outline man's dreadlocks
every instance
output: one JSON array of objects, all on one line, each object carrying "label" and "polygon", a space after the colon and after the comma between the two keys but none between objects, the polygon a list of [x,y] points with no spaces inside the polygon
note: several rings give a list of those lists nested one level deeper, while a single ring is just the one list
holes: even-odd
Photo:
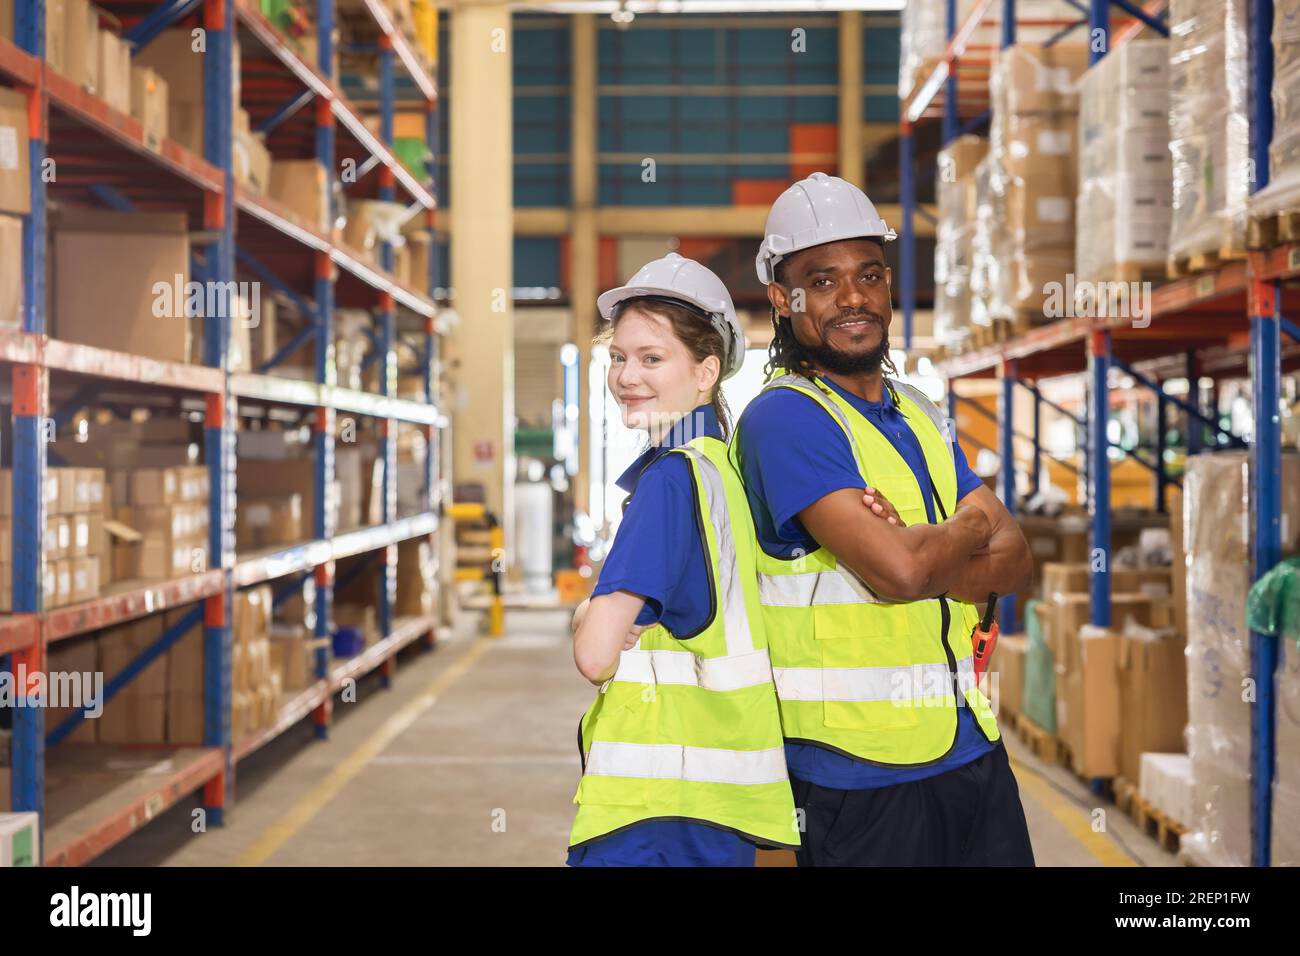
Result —
[{"label": "man's dreadlocks", "polygon": [[[768,350],[768,360],[764,368],[765,376],[770,379],[777,368],[811,377],[813,373],[814,364],[808,350],[798,340],[793,330],[791,316],[781,316],[773,305],[771,312],[773,334]],[[898,372],[889,354],[888,329],[885,327],[881,365],[885,373],[884,382],[895,406],[899,405],[898,397],[890,380],[890,376],[898,376]],[[785,285],[784,261],[776,263],[774,275],[777,282]]]}]

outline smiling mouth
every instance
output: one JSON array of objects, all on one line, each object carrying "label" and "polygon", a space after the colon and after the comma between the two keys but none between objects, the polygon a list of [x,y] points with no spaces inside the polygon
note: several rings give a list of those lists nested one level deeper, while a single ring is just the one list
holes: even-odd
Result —
[{"label": "smiling mouth", "polygon": [[830,324],[828,328],[832,330],[847,330],[860,329],[879,324],[874,318],[858,318],[847,320],[838,320]]}]

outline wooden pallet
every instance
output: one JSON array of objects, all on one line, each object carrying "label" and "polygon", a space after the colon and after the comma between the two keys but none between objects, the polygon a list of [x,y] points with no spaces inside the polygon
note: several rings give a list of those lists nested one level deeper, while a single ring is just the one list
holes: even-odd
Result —
[{"label": "wooden pallet", "polygon": [[1010,722],[1018,737],[1035,756],[1049,764],[1057,765],[1062,763],[1063,757],[1068,759],[1068,751],[1063,742],[1022,714],[1013,714]]},{"label": "wooden pallet", "polygon": [[1145,833],[1154,837],[1161,847],[1170,852],[1178,853],[1182,836],[1188,831],[1186,826],[1172,819],[1143,799],[1136,785],[1124,778],[1116,778],[1114,784],[1115,801],[1118,808],[1129,816],[1137,827]]},{"label": "wooden pallet", "polygon": [[1125,262],[1109,265],[1104,271],[1106,278],[1102,281],[1123,283],[1144,282],[1162,282],[1168,277],[1166,264]]},{"label": "wooden pallet", "polygon": [[1250,221],[1247,234],[1247,248],[1252,249],[1266,249],[1283,242],[1290,242],[1300,240],[1300,211],[1292,210],[1273,213]]},{"label": "wooden pallet", "polygon": [[1167,264],[1167,277],[1178,278],[1214,270],[1229,262],[1246,258],[1246,250],[1225,246],[1216,251],[1212,250],[1197,253],[1184,257],[1171,257]]}]

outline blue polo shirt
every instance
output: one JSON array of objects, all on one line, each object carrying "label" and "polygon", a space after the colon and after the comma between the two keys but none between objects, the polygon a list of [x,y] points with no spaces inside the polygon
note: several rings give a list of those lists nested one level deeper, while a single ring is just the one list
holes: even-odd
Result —
[{"label": "blue polo shirt", "polygon": [[[826,495],[840,489],[864,487],[847,437],[837,422],[813,399],[790,389],[778,388],[764,391],[748,405],[736,429],[741,469],[760,545],[768,554],[786,559],[820,547],[801,524],[797,513]],[[828,788],[849,790],[878,788],[924,779],[972,762],[993,749],[966,706],[959,709],[957,741],[950,753],[934,764],[916,768],[884,768],[813,745],[786,744],[787,764],[790,776]],[[887,389],[878,403],[851,394],[828,379],[822,379],[881,432],[910,467],[922,489],[931,487],[922,450],[902,411],[895,407]],[[954,441],[958,501],[983,483],[970,469],[960,446]],[[933,496],[923,494],[929,520],[936,522]]]},{"label": "blue polo shirt", "polygon": [[[679,421],[659,445],[647,449],[616,481],[630,496],[592,597],[624,589],[646,599],[635,623],[645,625],[661,623],[677,638],[685,641],[708,625],[712,608],[706,549],[697,521],[697,500],[689,463],[683,456],[664,453],[699,436],[723,437],[713,407],[704,404]],[[735,833],[705,824],[670,820],[645,821],[571,851],[567,863],[573,866],[753,866],[756,846]]]}]

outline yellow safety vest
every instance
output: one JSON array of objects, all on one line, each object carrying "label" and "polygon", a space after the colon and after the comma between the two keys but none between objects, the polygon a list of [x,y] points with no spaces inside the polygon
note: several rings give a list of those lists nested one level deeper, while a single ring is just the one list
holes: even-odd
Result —
[{"label": "yellow safety vest", "polygon": [[579,806],[570,839],[571,849],[646,820],[696,821],[735,832],[760,846],[796,846],[799,840],[757,587],[755,535],[742,482],[729,463],[725,443],[714,437],[699,437],[670,451],[687,455],[696,492],[696,520],[706,542],[713,612],[703,631],[680,641],[660,624],[645,629],[634,649],[622,652],[616,674],[602,688],[582,720],[580,732],[583,773],[574,801]]},{"label": "yellow safety vest", "polygon": [[[960,703],[969,705],[983,734],[992,742],[1000,737],[994,713],[974,679],[971,634],[979,615],[974,605],[945,597],[897,604],[882,599],[824,547],[787,560],[758,552],[759,591],[771,653],[785,737],[789,742],[815,744],[877,765],[920,766],[940,761],[955,746]],[[841,396],[822,381],[788,373],[768,383],[767,388],[790,388],[812,397],[846,433],[864,483],[879,489],[908,525],[929,522],[923,490],[909,466],[880,431]],[[951,445],[939,410],[919,391],[901,382],[893,382],[901,408],[919,441],[932,482],[940,518],[952,514],[956,505],[956,477]],[[730,449],[736,466],[737,443]]]}]

